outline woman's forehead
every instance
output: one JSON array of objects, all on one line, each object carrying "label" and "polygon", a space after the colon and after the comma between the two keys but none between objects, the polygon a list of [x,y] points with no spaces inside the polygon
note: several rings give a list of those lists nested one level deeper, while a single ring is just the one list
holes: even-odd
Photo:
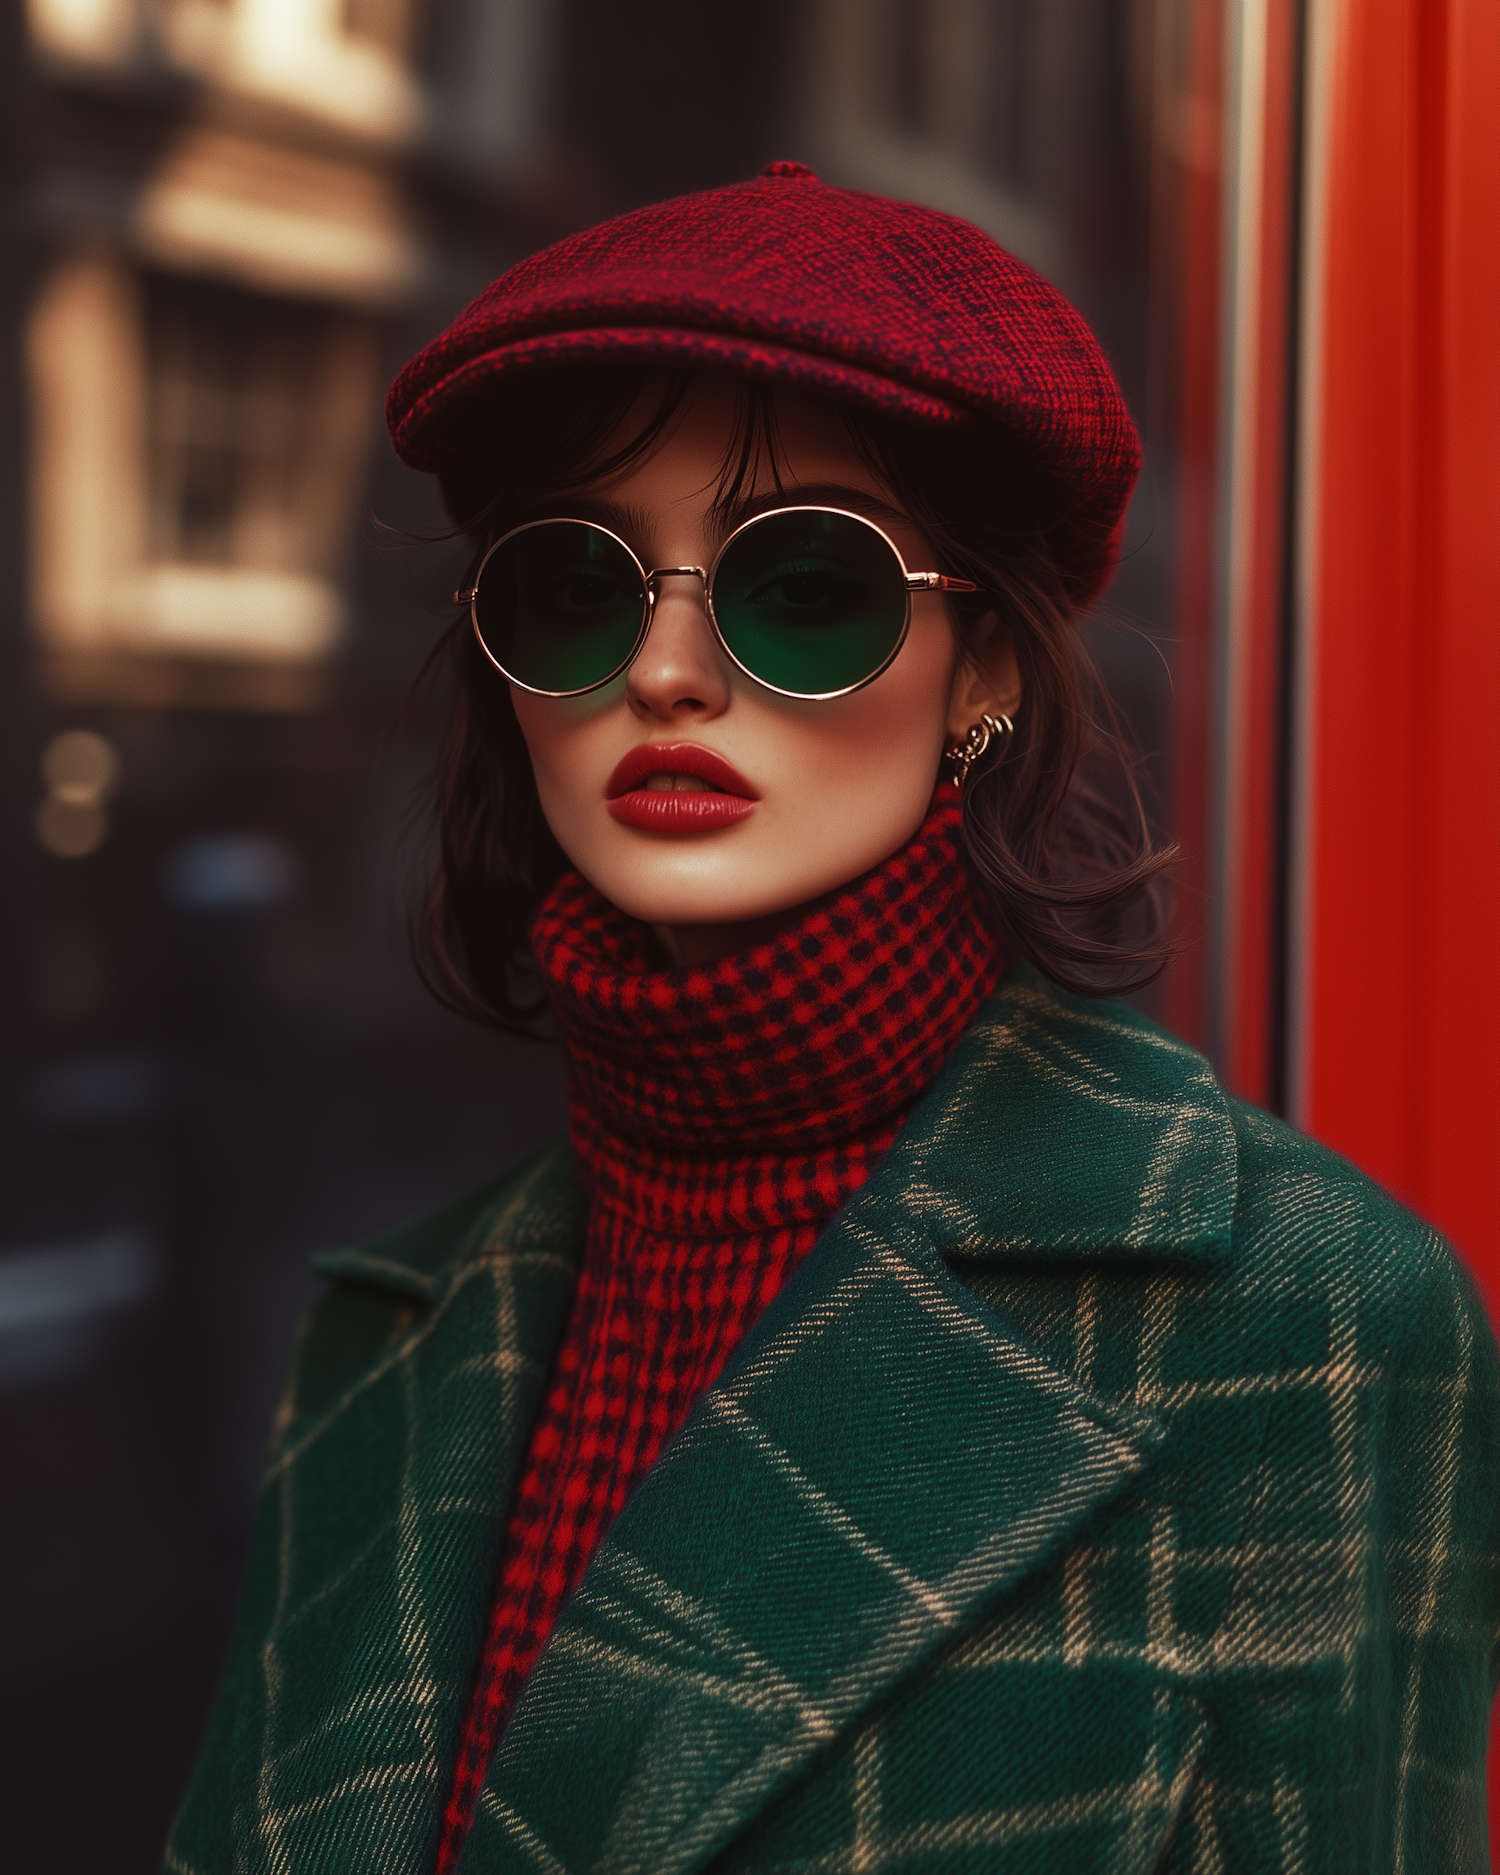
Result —
[{"label": "woman's forehead", "polygon": [[[823,400],[776,388],[750,398],[742,384],[707,374],[691,384],[652,445],[612,475],[581,480],[577,492],[623,508],[660,509],[687,504],[713,506],[730,526],[795,491],[796,498],[858,508],[876,518],[902,517],[890,491],[852,439],[838,411]],[[647,383],[599,452],[604,461],[655,421],[667,392],[666,385]]]}]

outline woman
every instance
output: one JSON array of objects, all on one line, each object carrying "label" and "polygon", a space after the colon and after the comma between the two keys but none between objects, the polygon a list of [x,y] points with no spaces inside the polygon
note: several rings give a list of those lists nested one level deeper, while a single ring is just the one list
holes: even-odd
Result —
[{"label": "woman", "polygon": [[1500,1600],[1499,1386],[1494,1342],[1442,1243],[1343,1162],[1222,1092],[1199,1057],[1099,991],[1144,981],[1163,959],[1148,916],[1157,871],[1123,756],[1083,685],[1070,620],[1107,576],[1138,451],[1110,372],[1075,313],[977,230],[929,211],[837,190],[784,163],[753,183],[648,209],[562,243],[501,279],[397,380],[389,412],[402,455],[436,474],[476,553],[450,649],[456,692],[422,946],[439,992],[481,1019],[520,1026],[544,1003],[569,1053],[571,1137],[423,1223],[320,1263],[332,1286],[307,1323],[276,1432],[239,1638],[167,1866],[223,1870],[1472,1870],[1485,1866],[1483,1760]]}]

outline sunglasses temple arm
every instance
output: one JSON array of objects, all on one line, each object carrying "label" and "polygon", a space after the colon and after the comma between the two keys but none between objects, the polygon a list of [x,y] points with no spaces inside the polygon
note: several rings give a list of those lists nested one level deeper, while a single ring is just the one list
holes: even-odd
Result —
[{"label": "sunglasses temple arm", "polygon": [[957,578],[944,576],[934,572],[912,572],[905,575],[905,584],[908,591],[927,590],[931,591],[972,593],[980,590],[976,583]]},{"label": "sunglasses temple arm", "polygon": [[453,594],[453,603],[463,605],[471,603],[477,596],[477,588],[457,590]]}]

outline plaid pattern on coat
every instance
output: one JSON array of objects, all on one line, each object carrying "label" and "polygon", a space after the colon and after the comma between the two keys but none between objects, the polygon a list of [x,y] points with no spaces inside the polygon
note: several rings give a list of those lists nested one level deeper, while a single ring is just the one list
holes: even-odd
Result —
[{"label": "plaid pattern on coat", "polygon": [[[1180,1875],[1481,1875],[1487,1866],[1482,1764],[1500,1640],[1500,1360],[1471,1290],[1439,1239],[1336,1156],[1223,1094],[1200,1058],[1125,1008],[1074,1001],[1012,972],[889,1153],[766,1311],[612,1527],[529,1680],[491,1766],[461,1867],[469,1875],[1026,1871],[1157,1871]],[[173,1875],[428,1875],[512,1484],[583,1244],[584,1200],[559,1148],[422,1224],[322,1264],[334,1284],[307,1323],[275,1436],[239,1632],[207,1740],[166,1857]]]}]

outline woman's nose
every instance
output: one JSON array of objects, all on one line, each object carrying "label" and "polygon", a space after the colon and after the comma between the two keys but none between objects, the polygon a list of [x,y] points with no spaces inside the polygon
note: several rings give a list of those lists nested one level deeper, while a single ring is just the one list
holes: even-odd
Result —
[{"label": "woman's nose", "polygon": [[651,622],[644,644],[626,672],[626,693],[632,709],[638,716],[665,722],[714,717],[727,708],[731,693],[730,666],[708,620],[703,582],[696,574],[672,574],[659,577]]}]

